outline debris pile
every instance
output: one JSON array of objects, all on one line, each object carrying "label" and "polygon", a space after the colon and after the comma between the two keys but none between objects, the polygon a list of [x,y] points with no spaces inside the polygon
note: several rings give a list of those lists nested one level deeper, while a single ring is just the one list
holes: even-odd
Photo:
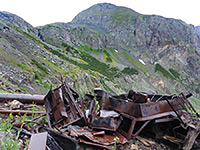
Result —
[{"label": "debris pile", "polygon": [[[42,126],[36,120],[40,118],[40,117],[35,118],[32,122],[37,122],[32,128],[23,127],[20,135],[27,135],[30,139],[29,150],[39,147],[43,149],[61,150],[62,149],[81,149],[81,146],[88,145],[102,149],[106,149],[110,150],[119,148],[125,146],[129,149],[138,149],[138,145],[133,144],[129,145],[131,140],[137,139],[147,146],[158,146],[157,142],[160,143],[168,143],[173,148],[177,148],[186,150],[194,148],[199,148],[199,140],[200,126],[199,115],[188,100],[191,94],[185,96],[182,92],[180,95],[167,95],[149,94],[141,92],[136,92],[131,90],[126,94],[118,95],[98,89],[93,90],[96,95],[86,94],[84,100],[81,94],[65,82],[61,86],[48,92],[43,101],[39,101],[40,104],[44,103],[47,117],[47,124]],[[144,138],[145,137],[154,138],[156,142]],[[22,123],[17,126],[15,123],[15,128],[22,126]],[[21,109],[22,104],[18,105]]]}]

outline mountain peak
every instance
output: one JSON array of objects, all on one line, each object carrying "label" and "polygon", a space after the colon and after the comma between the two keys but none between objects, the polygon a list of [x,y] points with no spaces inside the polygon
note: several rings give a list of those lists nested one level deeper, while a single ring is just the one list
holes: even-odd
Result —
[{"label": "mountain peak", "polygon": [[98,3],[100,4],[96,4],[85,10],[81,12],[73,19],[71,23],[75,26],[74,27],[80,26],[89,28],[93,30],[95,30],[102,33],[106,33],[109,32],[109,29],[112,25],[121,23],[126,24],[127,20],[128,21],[134,20],[137,16],[141,15],[140,14],[129,8],[124,7],[120,6],[117,6],[113,4],[107,3]]},{"label": "mountain peak", "polygon": [[99,11],[104,11],[106,9],[111,10],[116,8],[117,6],[113,4],[109,3],[99,3],[97,4],[96,4],[90,7],[89,9],[97,9]]},{"label": "mountain peak", "polygon": [[116,14],[118,15],[119,13],[124,14],[138,15],[140,13],[138,13],[131,9],[125,7],[119,6],[113,5],[115,4],[105,3],[98,3],[100,4],[96,4],[85,10],[81,12],[76,16],[75,17],[72,21],[72,22],[76,22],[76,23],[81,21],[81,22],[85,20],[86,21],[88,22],[90,18],[91,19],[93,18],[98,19],[104,19],[108,17],[106,16],[112,16]]},{"label": "mountain peak", "polygon": [[26,31],[26,28],[29,28],[33,30],[33,26],[26,21],[22,18],[18,16],[15,14],[8,12],[4,11],[0,11],[0,18],[1,18],[5,21],[17,26],[21,28],[22,30]]}]

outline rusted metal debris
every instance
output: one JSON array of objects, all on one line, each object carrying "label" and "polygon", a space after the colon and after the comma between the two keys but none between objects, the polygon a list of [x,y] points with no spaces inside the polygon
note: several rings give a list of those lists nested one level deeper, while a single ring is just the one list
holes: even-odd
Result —
[{"label": "rusted metal debris", "polygon": [[[174,123],[178,126],[182,126],[186,131],[190,132],[189,128],[195,129],[191,125],[186,122],[188,115],[193,124],[195,119],[194,117],[199,118],[198,114],[186,98],[192,95],[184,96],[183,94],[177,95],[161,95],[141,93],[130,90],[128,94],[124,94],[118,95],[104,91],[100,89],[95,89],[94,91],[95,95],[86,94],[84,101],[79,93],[64,82],[60,87],[48,93],[44,100],[47,112],[49,127],[55,127],[61,130],[66,130],[69,135],[77,140],[81,143],[82,142],[87,144],[105,148],[104,146],[113,145],[114,141],[113,140],[115,136],[119,138],[116,133],[120,133],[120,138],[125,139],[125,143],[132,138],[140,134],[150,124]],[[197,136],[194,139],[187,136],[187,140],[184,142],[191,141],[188,143],[194,142]],[[104,136],[110,136],[113,138],[107,138],[111,141],[106,141]],[[74,125],[78,125],[80,129],[73,128]],[[121,139],[117,142],[123,145],[124,143],[119,142]],[[198,127],[194,123],[193,126]],[[200,131],[196,127],[195,130]],[[177,126],[173,126],[174,129]]]},{"label": "rusted metal debris", "polygon": [[[50,127],[54,127],[57,126],[60,128],[64,128],[70,125],[78,122],[82,122],[86,123],[86,119],[84,111],[84,107],[79,107],[84,105],[82,103],[82,98],[78,92],[67,84],[62,84],[60,87],[54,90],[50,90],[46,97],[44,99],[45,106],[47,113],[48,120],[48,124]],[[80,104],[77,103],[80,102]],[[79,102],[78,100],[79,98]]]},{"label": "rusted metal debris", "polygon": [[[39,138],[44,138],[38,133],[43,132],[47,132],[47,136],[45,133],[45,138],[47,138],[46,147],[45,146],[45,141],[41,144],[43,148],[48,149],[79,149],[79,145],[84,144],[94,146],[103,149],[113,149],[114,145],[124,145],[130,141],[128,140],[135,138],[145,143],[144,145],[157,145],[157,143],[149,141],[137,135],[151,135],[156,141],[165,141],[167,140],[180,149],[193,149],[195,141],[199,141],[200,126],[199,115],[191,104],[187,98],[193,95],[190,94],[185,96],[182,92],[180,95],[168,95],[150,94],[142,92],[136,92],[131,90],[126,94],[117,95],[100,89],[94,89],[94,95],[86,94],[84,100],[81,94],[65,82],[61,86],[53,90],[50,90],[46,96],[41,96],[35,99],[29,95],[28,103],[32,99],[36,100],[38,104],[44,103],[45,105],[48,127],[44,126],[41,128],[32,130],[26,126],[26,128],[22,133],[28,136],[39,136]],[[17,98],[12,95],[13,97],[21,102],[27,102],[27,96],[26,100],[18,95]],[[4,98],[0,96],[0,101],[7,100],[11,100],[8,95]],[[21,126],[23,124],[12,123],[16,128]],[[13,108],[10,112],[20,111]],[[6,109],[0,108],[0,113]],[[23,110],[24,113],[30,113],[26,110]],[[52,140],[55,140],[52,145],[51,142]],[[31,140],[31,144],[35,142]],[[33,135],[34,132],[37,135]],[[57,130],[56,132],[53,128]]]}]

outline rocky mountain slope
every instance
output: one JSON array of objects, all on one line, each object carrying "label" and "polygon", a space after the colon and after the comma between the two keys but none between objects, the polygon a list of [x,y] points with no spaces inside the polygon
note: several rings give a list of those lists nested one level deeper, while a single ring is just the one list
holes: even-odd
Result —
[{"label": "rocky mountain slope", "polygon": [[[94,56],[103,62],[107,62],[105,58],[99,57],[104,55],[103,51],[107,51],[112,58],[113,63],[110,64],[119,68],[127,66],[135,68],[140,72],[140,76],[142,79],[142,75],[157,88],[158,81],[163,82],[162,88],[158,88],[168,92],[172,92],[171,89],[180,91],[185,90],[195,91],[198,95],[199,87],[200,68],[199,55],[199,36],[196,32],[194,25],[189,25],[182,21],[153,15],[143,15],[124,7],[120,7],[110,4],[104,3],[95,5],[80,13],[69,23],[55,23],[40,27],[43,39],[48,43],[62,48],[62,43],[67,43],[73,46],[81,47],[85,45],[94,49],[103,50],[97,54],[93,54],[94,52],[86,50],[89,54]],[[127,55],[131,60],[127,59]],[[141,84],[137,86],[142,86]]]},{"label": "rocky mountain slope", "polygon": [[[1,76],[8,85],[13,88],[26,90],[31,93],[45,93],[51,85],[55,88],[60,82],[60,76],[66,77],[69,82],[82,93],[88,92],[92,92],[94,87],[100,87],[113,92],[120,93],[126,92],[131,89],[139,91],[170,94],[183,92],[185,93],[192,92],[196,97],[200,97],[200,39],[199,30],[192,25],[189,25],[180,20],[151,15],[142,15],[128,8],[116,6],[112,4],[104,3],[95,5],[81,12],[69,23],[55,23],[35,28],[16,15],[5,12],[0,12],[0,58]],[[7,89],[2,86],[2,91]],[[197,103],[197,99],[193,102]]]},{"label": "rocky mountain slope", "polygon": [[[0,12],[0,17],[1,15],[0,22],[0,76],[1,92],[13,92],[11,93],[20,92],[26,92],[34,94],[46,94],[52,84],[53,88],[54,88],[61,84],[60,78],[67,76],[67,80],[70,82],[74,82],[78,77],[79,83],[86,91],[90,87],[86,85],[86,83],[91,84],[93,89],[94,86],[100,86],[101,88],[101,83],[95,78],[89,75],[89,71],[84,71],[78,67],[63,58],[66,57],[66,58],[71,57],[66,55],[64,50],[59,49],[41,41],[38,36],[38,29],[34,28],[29,24],[21,18],[13,14],[6,12]],[[98,75],[98,73],[93,73],[94,75]],[[80,90],[80,92],[84,92],[84,90]]]}]

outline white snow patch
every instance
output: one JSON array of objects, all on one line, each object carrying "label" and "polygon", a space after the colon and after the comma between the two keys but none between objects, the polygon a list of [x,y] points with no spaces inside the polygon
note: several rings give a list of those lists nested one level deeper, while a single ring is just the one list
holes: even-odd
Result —
[{"label": "white snow patch", "polygon": [[144,65],[145,65],[145,62],[141,59],[139,59],[140,62]]}]

